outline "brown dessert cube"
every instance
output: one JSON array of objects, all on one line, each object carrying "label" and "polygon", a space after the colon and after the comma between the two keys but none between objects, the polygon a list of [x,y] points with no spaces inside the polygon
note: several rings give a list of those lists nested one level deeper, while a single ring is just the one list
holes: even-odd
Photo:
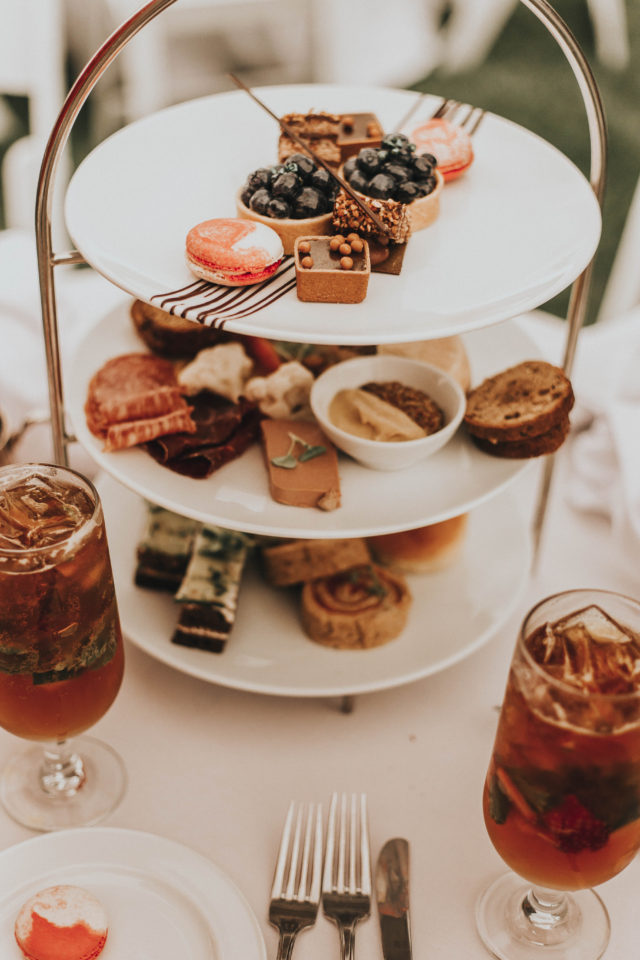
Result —
[{"label": "brown dessert cube", "polygon": [[[341,151],[336,142],[340,128],[340,119],[339,115],[318,111],[305,114],[299,113],[291,113],[283,116],[282,120],[292,132],[309,144],[310,149],[327,164],[338,166],[341,161]],[[289,156],[300,152],[300,146],[283,132],[279,138],[278,149],[278,157],[280,162],[284,162]]]},{"label": "brown dessert cube", "polygon": [[[362,252],[351,251],[351,255],[347,257],[338,249],[332,250],[331,238],[320,236],[300,238],[296,243],[294,253],[297,288],[297,295],[300,300],[308,302],[341,303],[358,303],[365,299],[371,269],[368,243],[364,242]],[[301,243],[304,250],[309,252],[300,252]]]},{"label": "brown dessert cube", "polygon": [[341,115],[337,143],[341,153],[342,162],[350,157],[358,154],[363,147],[380,147],[383,134],[383,129],[376,115],[372,113],[353,113]]}]

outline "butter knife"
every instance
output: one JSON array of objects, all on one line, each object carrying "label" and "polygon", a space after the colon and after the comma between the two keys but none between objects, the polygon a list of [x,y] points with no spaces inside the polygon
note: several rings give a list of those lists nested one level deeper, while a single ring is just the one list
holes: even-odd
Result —
[{"label": "butter knife", "polygon": [[375,885],[384,960],[411,960],[412,956],[409,909],[409,846],[407,840],[400,838],[394,838],[385,843],[378,858],[375,876]]}]

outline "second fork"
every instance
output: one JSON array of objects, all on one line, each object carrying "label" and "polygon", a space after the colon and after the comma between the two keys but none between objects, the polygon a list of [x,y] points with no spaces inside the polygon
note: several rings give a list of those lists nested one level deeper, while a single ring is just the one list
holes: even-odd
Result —
[{"label": "second fork", "polygon": [[338,804],[338,794],[333,794],[330,807],[322,888],[322,901],[324,914],[336,923],[339,931],[342,960],[352,960],[354,955],[355,927],[359,921],[369,916],[371,897],[371,875],[366,796],[353,794],[349,799],[343,793]]}]

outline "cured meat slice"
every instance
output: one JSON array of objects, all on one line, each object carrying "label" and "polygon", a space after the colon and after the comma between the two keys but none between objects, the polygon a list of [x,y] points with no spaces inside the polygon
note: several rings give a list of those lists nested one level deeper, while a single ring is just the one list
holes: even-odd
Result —
[{"label": "cured meat slice", "polygon": [[128,354],[109,359],[90,381],[85,409],[89,429],[97,436],[104,436],[108,427],[113,423],[159,416],[170,412],[183,406],[173,365],[168,360],[146,354]]},{"label": "cured meat slice", "polygon": [[182,431],[190,433],[195,431],[196,427],[190,415],[192,409],[182,400],[182,408],[163,415],[159,417],[124,422],[111,425],[107,429],[104,450],[110,452],[116,451],[147,442],[165,434],[169,434]]},{"label": "cured meat slice", "polygon": [[226,463],[238,457],[256,441],[262,416],[256,406],[241,400],[237,405],[218,395],[201,393],[189,399],[192,406],[192,415],[196,428],[194,433],[176,433],[156,439],[146,445],[146,449],[156,461],[178,473],[197,479],[206,478]]}]

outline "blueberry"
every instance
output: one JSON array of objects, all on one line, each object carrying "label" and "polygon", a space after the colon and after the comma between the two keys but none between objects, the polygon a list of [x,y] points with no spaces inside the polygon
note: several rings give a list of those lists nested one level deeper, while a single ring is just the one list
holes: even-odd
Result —
[{"label": "blueberry", "polygon": [[425,155],[423,155],[414,157],[412,164],[413,177],[417,180],[424,180],[432,175],[433,165]]},{"label": "blueberry", "polygon": [[431,176],[420,182],[420,187],[425,191],[424,195],[428,195],[436,188],[437,182],[435,176]]},{"label": "blueberry", "polygon": [[411,165],[413,157],[413,152],[405,147],[393,147],[388,149],[388,161],[391,162],[407,166]]},{"label": "blueberry", "polygon": [[323,168],[317,168],[311,176],[310,181],[310,185],[317,189],[329,197],[335,196],[339,187],[336,180],[328,171]]},{"label": "blueberry", "polygon": [[296,219],[303,219],[318,216],[326,212],[328,208],[328,203],[324,195],[314,187],[309,186],[303,188],[296,200],[293,210],[293,217]]},{"label": "blueberry", "polygon": [[285,200],[279,197],[275,197],[270,200],[267,209],[267,215],[270,217],[280,219],[291,217],[291,207]]},{"label": "blueberry", "polygon": [[261,188],[253,193],[249,204],[251,209],[255,212],[263,216],[268,216],[267,208],[272,198],[269,192],[266,188]]},{"label": "blueberry", "polygon": [[432,154],[428,153],[423,153],[425,154],[421,154],[422,158],[428,161],[434,168],[437,167],[438,162],[436,157]]},{"label": "blueberry", "polygon": [[403,147],[409,143],[409,138],[403,134],[391,134],[385,136],[381,142],[381,146],[388,149],[399,148]]},{"label": "blueberry", "polygon": [[395,199],[404,203],[409,203],[423,195],[422,190],[422,186],[411,181],[408,180],[397,185],[395,195]]},{"label": "blueberry", "polygon": [[283,164],[278,164],[269,168],[270,177],[271,185],[282,173],[286,172]]},{"label": "blueberry", "polygon": [[250,188],[254,192],[259,189],[264,187],[268,187],[270,183],[270,172],[269,168],[260,168],[251,173],[247,179],[246,186]]},{"label": "blueberry", "polygon": [[353,156],[348,158],[345,162],[343,166],[343,173],[344,176],[347,181],[355,169],[357,169],[357,156]]},{"label": "blueberry", "polygon": [[368,185],[367,194],[371,197],[379,199],[387,199],[392,198],[395,192],[396,182],[394,178],[385,173],[377,173],[371,180]]},{"label": "blueberry", "polygon": [[401,164],[389,162],[383,168],[382,172],[394,178],[398,182],[402,182],[407,180],[410,178],[411,170],[406,166]]},{"label": "blueberry", "polygon": [[300,192],[303,186],[302,180],[296,173],[290,172],[284,172],[277,177],[273,182],[272,187],[272,193],[274,197],[280,197],[288,201],[293,200]]},{"label": "blueberry", "polygon": [[361,170],[357,169],[351,174],[348,183],[356,190],[362,193],[367,193],[369,183],[369,179]]},{"label": "blueberry", "polygon": [[254,192],[256,192],[247,185],[246,184],[241,193],[240,197],[241,201],[246,207],[250,207],[250,202]]},{"label": "blueberry", "polygon": [[296,173],[306,184],[316,168],[316,164],[311,158],[301,153],[297,153],[290,156],[284,164],[285,171]]},{"label": "blueberry", "polygon": [[377,149],[373,148],[363,148],[359,153],[357,157],[357,167],[366,175],[371,176],[379,171],[381,164]]}]

